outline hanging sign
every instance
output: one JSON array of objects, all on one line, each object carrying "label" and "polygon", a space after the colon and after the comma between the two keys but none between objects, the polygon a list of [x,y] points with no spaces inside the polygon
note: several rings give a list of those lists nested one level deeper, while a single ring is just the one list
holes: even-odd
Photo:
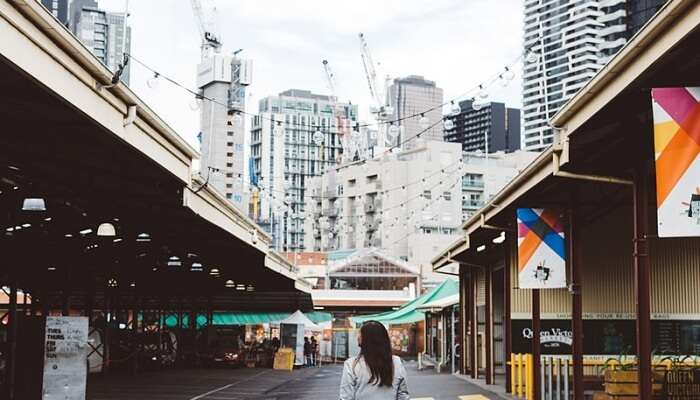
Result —
[{"label": "hanging sign", "polygon": [[534,208],[517,208],[518,230],[518,288],[566,288],[566,264],[564,234],[563,229],[564,214],[562,210],[555,208],[538,209]]},{"label": "hanging sign", "polygon": [[42,399],[84,400],[86,395],[87,361],[88,317],[79,317],[47,316],[46,321]]},{"label": "hanging sign", "polygon": [[680,87],[676,88],[652,88],[652,103],[654,126],[654,147],[655,151],[658,237],[677,237],[700,236],[700,87]]}]

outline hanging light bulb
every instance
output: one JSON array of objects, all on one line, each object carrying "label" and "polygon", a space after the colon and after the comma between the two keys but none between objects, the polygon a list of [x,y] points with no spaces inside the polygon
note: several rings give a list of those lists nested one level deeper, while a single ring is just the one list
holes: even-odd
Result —
[{"label": "hanging light bulb", "polygon": [[191,110],[195,111],[200,109],[202,101],[202,98],[198,95],[191,100],[189,104],[188,104]]},{"label": "hanging light bulb", "polygon": [[511,81],[515,78],[515,74],[514,73],[510,68],[506,66],[505,69],[505,70],[501,76],[502,79],[506,81]]},{"label": "hanging light bulb", "polygon": [[273,133],[277,136],[282,136],[284,133],[284,129],[279,121],[273,129]]},{"label": "hanging light bulb", "polygon": [[313,139],[314,143],[318,146],[321,146],[323,143],[324,139],[323,134],[320,130],[316,130],[314,134],[313,135]]},{"label": "hanging light bulb", "polygon": [[155,71],[153,77],[149,78],[146,83],[149,88],[153,89],[157,87],[159,83],[158,77],[159,79],[159,73]]},{"label": "hanging light bulb", "polygon": [[531,63],[537,62],[539,59],[539,54],[535,51],[531,49],[526,53],[526,54],[525,58],[526,62]]},{"label": "hanging light bulb", "polygon": [[398,129],[400,128],[392,123],[391,123],[388,129],[388,133],[389,137],[394,138],[396,138],[398,135],[400,130]]},{"label": "hanging light bulb", "polygon": [[236,113],[233,117],[233,122],[234,126],[240,127],[243,122],[243,118],[240,113]]},{"label": "hanging light bulb", "polygon": [[488,98],[488,92],[486,89],[483,85],[479,85],[479,88],[478,97],[484,99]]},{"label": "hanging light bulb", "polygon": [[481,110],[484,106],[484,104],[482,102],[474,101],[472,103],[472,109],[475,111],[477,111]]},{"label": "hanging light bulb", "polygon": [[453,115],[455,115],[460,114],[462,110],[461,109],[460,105],[458,104],[453,101],[451,101],[452,107],[451,111]]},{"label": "hanging light bulb", "polygon": [[427,117],[423,114],[421,114],[421,117],[418,122],[419,122],[419,126],[423,129],[427,129],[429,127],[430,123],[430,121],[428,117]]},{"label": "hanging light bulb", "polygon": [[444,123],[444,127],[446,130],[450,130],[454,128],[454,122],[450,119],[446,119]]}]

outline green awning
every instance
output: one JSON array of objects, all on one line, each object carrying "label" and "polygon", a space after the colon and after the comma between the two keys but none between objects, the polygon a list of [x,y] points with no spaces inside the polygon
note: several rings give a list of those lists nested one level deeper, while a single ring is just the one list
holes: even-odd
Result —
[{"label": "green awning", "polygon": [[458,294],[459,290],[459,286],[457,282],[448,279],[429,292],[407,303],[397,310],[368,316],[353,317],[352,322],[357,326],[368,320],[375,320],[383,323],[387,325],[393,325],[413,323],[419,322],[424,320],[424,313],[415,309],[418,307],[429,302],[435,301],[451,295]]},{"label": "green awning", "polygon": [[[273,323],[281,321],[288,317],[292,313],[276,313],[272,312],[264,313],[248,313],[244,312],[236,313],[219,313],[215,312],[213,315],[213,325],[258,325],[266,323]],[[332,314],[325,312],[314,311],[305,314],[312,322],[317,323],[326,322],[332,320]],[[178,325],[177,315],[170,314],[165,319],[165,325],[168,327],[174,327]],[[197,317],[197,326],[198,328],[206,325],[206,316],[200,313]],[[189,326],[189,315],[182,315],[182,326]]]}]

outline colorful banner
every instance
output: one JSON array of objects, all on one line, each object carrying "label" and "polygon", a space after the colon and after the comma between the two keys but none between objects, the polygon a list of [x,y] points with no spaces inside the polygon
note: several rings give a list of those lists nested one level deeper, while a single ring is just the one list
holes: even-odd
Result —
[{"label": "colorful banner", "polygon": [[539,209],[531,208],[518,208],[517,212],[518,228],[518,288],[566,288],[566,261],[563,222],[565,217],[562,210],[554,208]]},{"label": "colorful banner", "polygon": [[652,104],[654,124],[654,140],[656,171],[657,208],[658,233],[659,237],[677,237],[700,236],[700,87],[681,87],[677,88],[652,88]]}]

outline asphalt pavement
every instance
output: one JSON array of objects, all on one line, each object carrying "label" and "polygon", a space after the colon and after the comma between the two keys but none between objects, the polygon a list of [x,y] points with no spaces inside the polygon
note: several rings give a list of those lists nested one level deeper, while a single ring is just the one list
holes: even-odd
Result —
[{"label": "asphalt pavement", "polygon": [[[137,376],[115,375],[108,377],[89,377],[87,400],[266,400],[314,400],[337,399],[342,369],[342,365],[327,365],[322,367],[301,369],[290,372],[267,369],[207,369],[177,370],[143,373]],[[413,399],[456,400],[461,399],[474,400],[486,398],[497,399],[498,397],[478,387],[446,373],[437,374],[432,370],[418,371],[414,362],[407,362],[409,390]]]}]

